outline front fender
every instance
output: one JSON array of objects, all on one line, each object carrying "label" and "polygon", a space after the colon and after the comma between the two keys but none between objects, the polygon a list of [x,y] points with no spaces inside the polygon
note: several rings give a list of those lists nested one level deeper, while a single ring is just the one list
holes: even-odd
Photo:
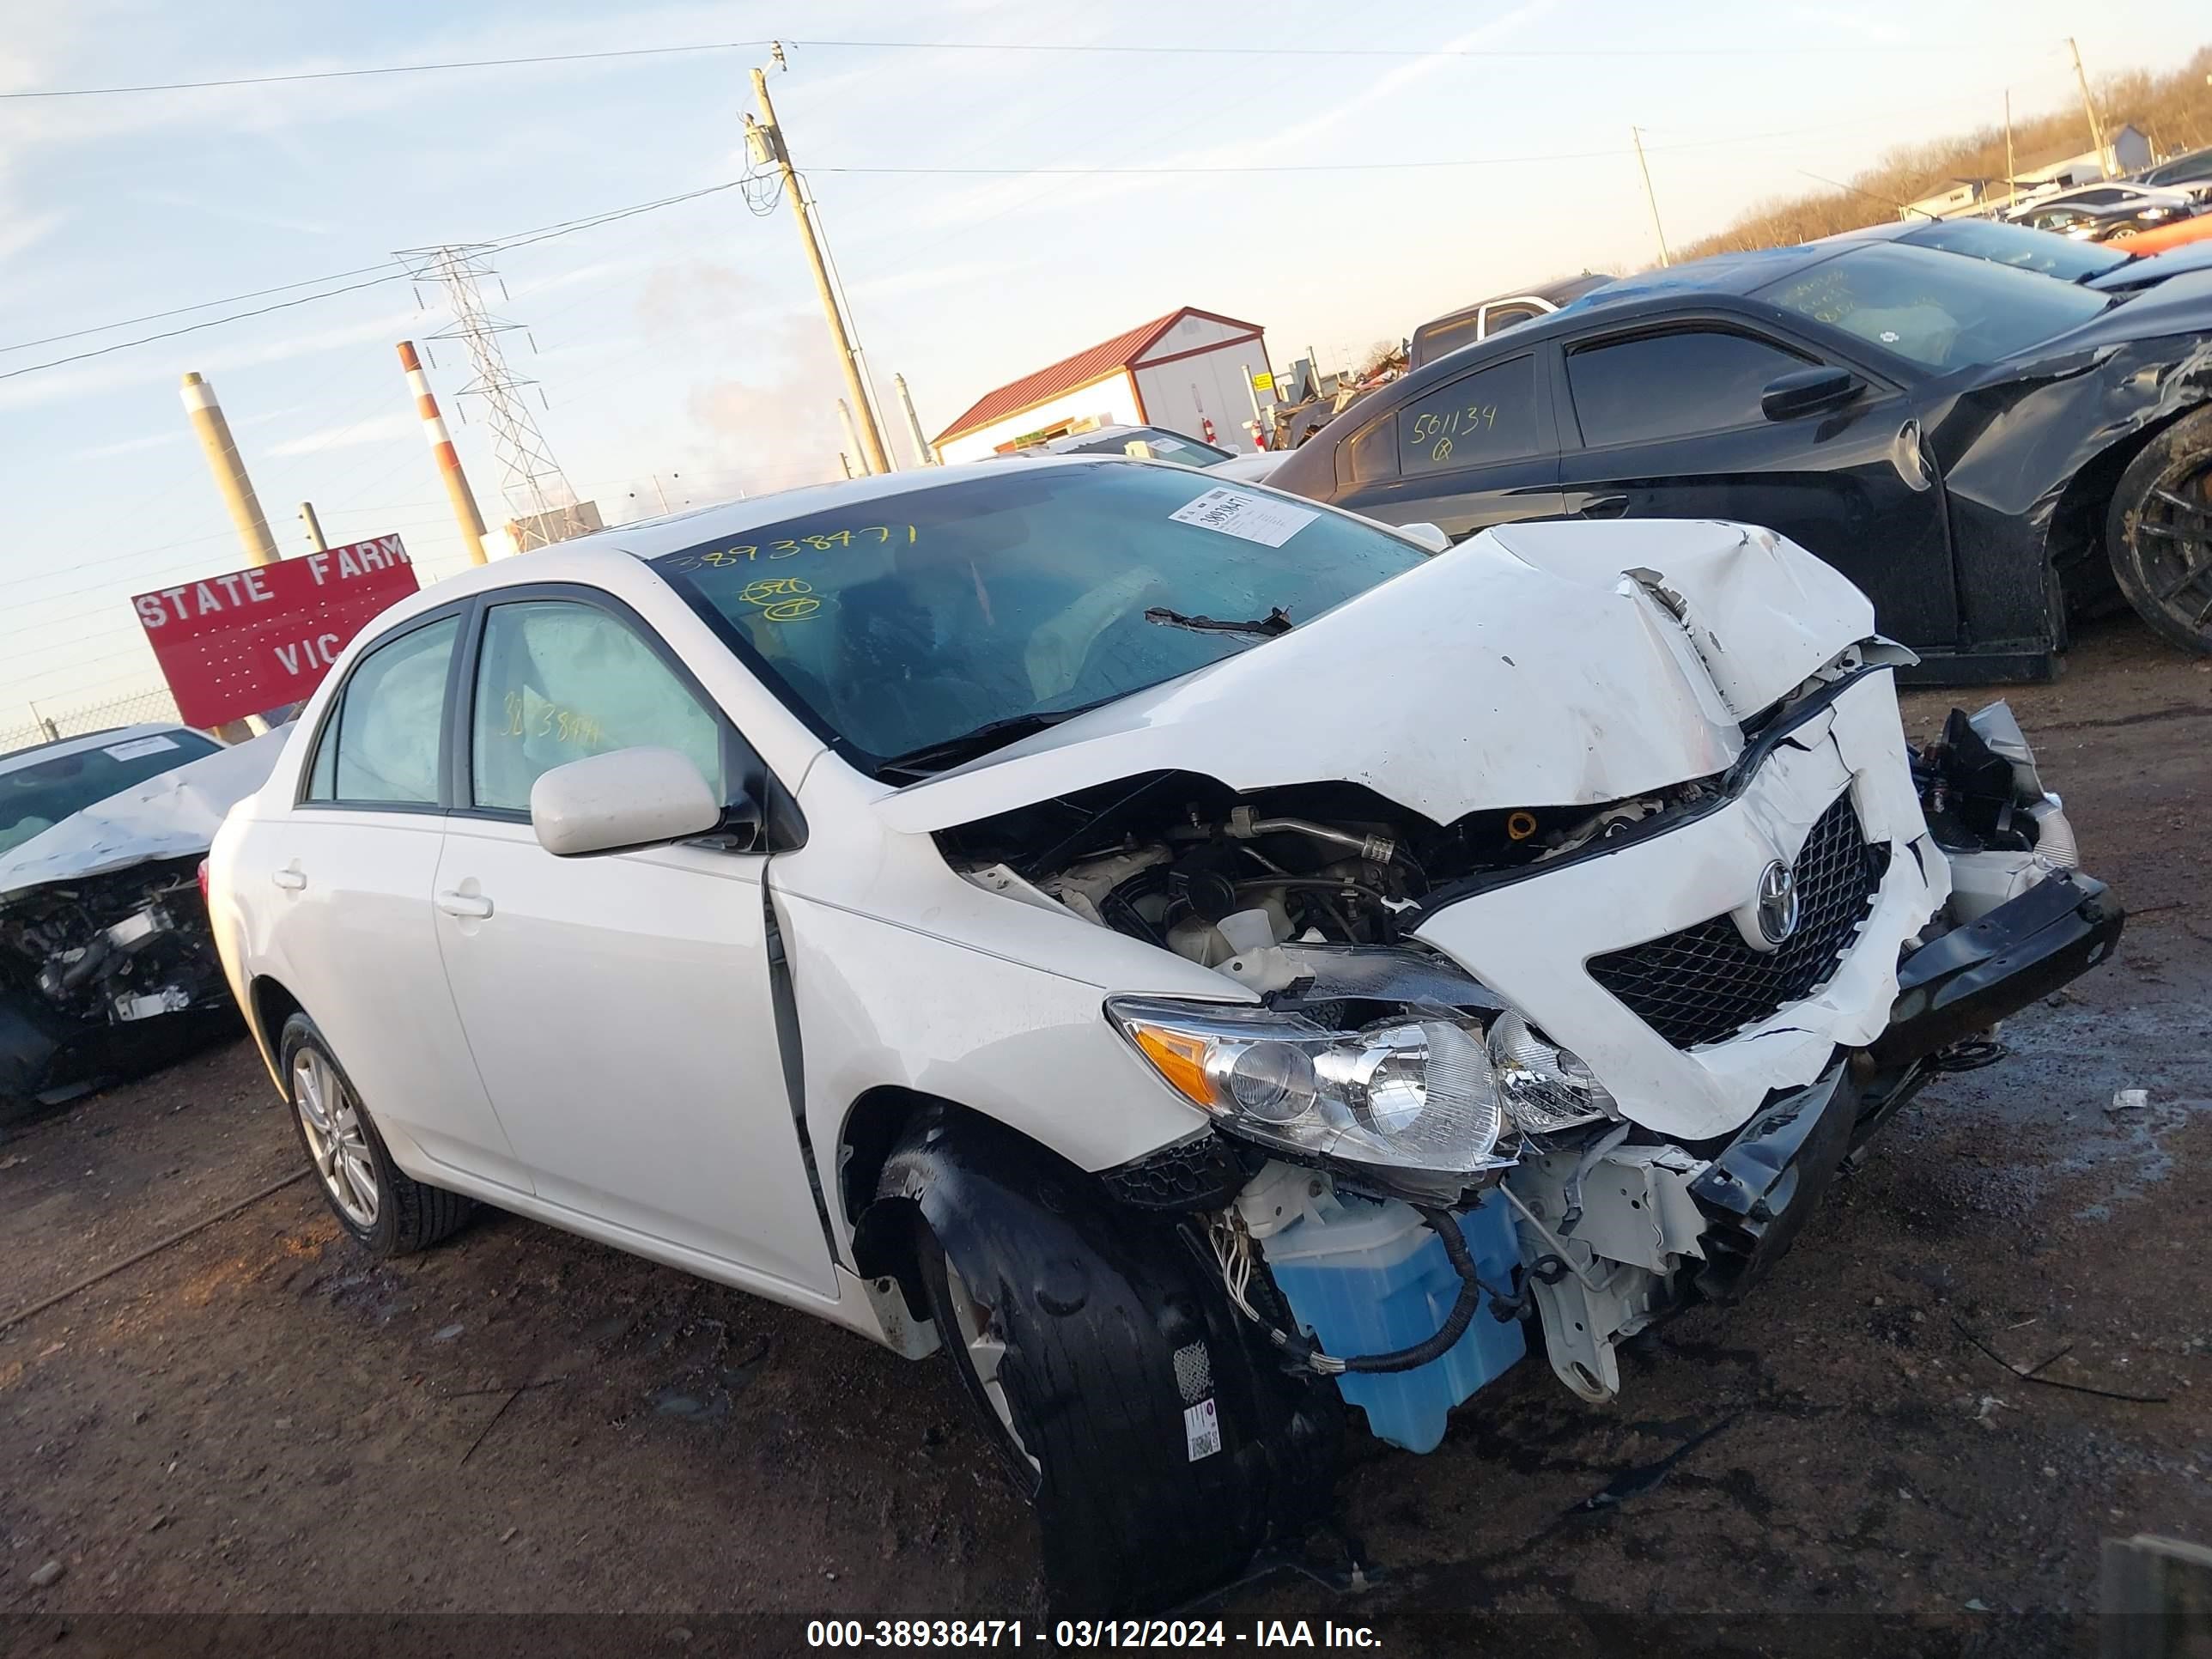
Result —
[{"label": "front fender", "polygon": [[[1269,1538],[1300,1530],[1329,1503],[1342,1412],[1328,1384],[1289,1377],[1231,1308],[1210,1252],[1187,1225],[1114,1203],[1098,1180],[1002,1127],[955,1108],[931,1108],[890,1154],[854,1241],[863,1273],[915,1273],[906,1244],[923,1224],[991,1317],[1007,1349],[1001,1368],[1018,1433],[1043,1468],[1036,1494],[1047,1584],[1054,1604],[1072,1612],[1140,1610],[1169,1605],[1234,1575]],[[1218,1425],[1218,1449],[1192,1436],[1192,1412]]]}]

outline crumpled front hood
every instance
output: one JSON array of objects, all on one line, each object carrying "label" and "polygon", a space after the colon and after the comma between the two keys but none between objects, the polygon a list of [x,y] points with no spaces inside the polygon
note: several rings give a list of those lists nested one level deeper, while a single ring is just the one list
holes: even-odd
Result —
[{"label": "crumpled front hood", "polygon": [[1283,635],[1175,681],[1135,694],[882,799],[876,809],[894,830],[940,830],[1093,784],[1164,769],[1208,775],[1240,792],[1304,782],[1352,781],[1442,824],[1478,810],[1601,804],[1725,770],[1741,749],[1740,724],[1875,629],[1870,604],[1833,569],[1772,532],[1713,520],[1539,523],[1493,528]]},{"label": "crumpled front hood", "polygon": [[83,878],[154,860],[205,853],[229,807],[259,787],[270,775],[293,728],[287,726],[138,783],[66,817],[0,857],[0,896],[55,881]]}]

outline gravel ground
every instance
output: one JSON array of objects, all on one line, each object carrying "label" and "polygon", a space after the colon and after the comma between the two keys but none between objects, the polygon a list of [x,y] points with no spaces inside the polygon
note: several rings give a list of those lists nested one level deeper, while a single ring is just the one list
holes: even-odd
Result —
[{"label": "gravel ground", "polygon": [[[1532,1361],[1461,1411],[1442,1449],[1415,1458],[1356,1437],[1343,1519],[1382,1575],[1356,1594],[1278,1567],[1192,1608],[1238,1637],[1277,1619],[1372,1626],[1393,1653],[1454,1653],[1537,1637],[1560,1653],[1650,1645],[1656,1632],[1714,1651],[1865,1651],[1878,1614],[1887,1652],[2084,1652],[2101,1537],[2151,1532],[2212,1540],[2212,910],[2203,814],[2212,786],[2212,665],[2180,659],[2118,623],[2084,641],[2064,681],[2013,698],[2079,829],[2087,861],[2135,913],[2117,959],[2008,1026],[2008,1060],[1936,1085],[1905,1112],[1747,1306],[1686,1315],[1633,1356],[1620,1402],[1584,1407]],[[1043,1612],[1028,1513],[1000,1485],[940,1365],[912,1366],[821,1323],[522,1220],[492,1214],[446,1248],[387,1267],[355,1253],[306,1182],[288,1185],[0,1334],[0,1649],[76,1652],[245,1648],[266,1623],[125,1626],[103,1614],[350,1613],[313,1628],[324,1651],[389,1650],[458,1626],[390,1624],[392,1614],[627,1613],[625,1624],[560,1626],[581,1647],[697,1652],[750,1628],[797,1644],[804,1618],[1025,1617]],[[240,1042],[11,1132],[0,1151],[0,1319],[253,1193],[299,1166],[293,1131],[249,1045]],[[1930,730],[1951,698],[1917,694],[1909,717]],[[503,1625],[473,1626],[468,1650],[490,1651]],[[2147,1090],[2143,1108],[2108,1110],[2123,1087]],[[783,1624],[718,1624],[714,1615],[766,1613]]]}]

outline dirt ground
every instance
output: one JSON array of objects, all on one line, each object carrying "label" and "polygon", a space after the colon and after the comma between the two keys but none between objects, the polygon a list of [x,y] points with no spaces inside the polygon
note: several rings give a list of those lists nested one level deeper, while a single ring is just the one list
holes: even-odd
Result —
[{"label": "dirt ground", "polygon": [[[2086,853],[2134,914],[2117,959],[2008,1026],[2002,1064],[1942,1081],[1905,1112],[1747,1306],[1685,1316],[1634,1358],[1615,1407],[1583,1407],[1534,1358],[1460,1411],[1441,1449],[1418,1458],[1356,1437],[1343,1517],[1382,1577],[1354,1594],[1279,1569],[1193,1608],[1238,1635],[1279,1618],[1372,1626],[1393,1653],[1470,1652],[1539,1632],[1553,1650],[1647,1647],[1658,1630],[1703,1651],[2089,1651],[2100,1538],[2150,1532],[2212,1541],[2212,1209],[2203,1173],[2212,1162],[2212,673],[2116,622],[2081,642],[2062,683],[2013,696]],[[446,1248],[386,1267],[357,1255],[302,1180],[0,1334],[0,1650],[100,1652],[106,1613],[352,1613],[316,1638],[400,1628],[361,1616],[422,1613],[633,1613],[600,1650],[693,1651],[749,1628],[797,1645],[804,1618],[1038,1617],[1043,1610],[1028,1513],[1002,1487],[939,1363],[912,1366],[823,1324],[522,1220],[491,1214]],[[243,1041],[12,1132],[0,1148],[0,1319],[299,1168],[292,1127]],[[1953,699],[1916,693],[1910,717],[1929,730]],[[2146,1105],[2110,1110],[2120,1088],[2146,1090]]]}]

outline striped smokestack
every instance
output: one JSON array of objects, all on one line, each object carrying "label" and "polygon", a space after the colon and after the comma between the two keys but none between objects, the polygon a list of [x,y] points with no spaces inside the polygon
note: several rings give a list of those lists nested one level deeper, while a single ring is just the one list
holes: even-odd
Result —
[{"label": "striped smokestack", "polygon": [[477,506],[418,357],[414,342],[398,342],[398,354],[431,449],[435,457],[471,562],[481,565],[487,562],[483,537],[484,527]]}]

